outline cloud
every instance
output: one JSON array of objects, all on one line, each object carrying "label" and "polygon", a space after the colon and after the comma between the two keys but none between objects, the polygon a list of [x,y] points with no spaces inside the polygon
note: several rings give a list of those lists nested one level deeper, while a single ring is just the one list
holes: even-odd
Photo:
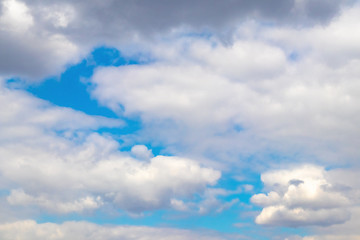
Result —
[{"label": "cloud", "polygon": [[[360,34],[356,33],[352,34],[350,33],[356,28],[360,10],[359,5],[356,5],[355,7],[343,10],[341,14],[326,26],[314,26],[310,28],[305,28],[298,30],[286,27],[282,28],[270,28],[261,33],[265,38],[275,42],[285,48],[290,49],[300,54],[300,57],[308,58],[309,61],[314,60],[323,62],[327,65],[332,67],[339,68],[346,66],[349,62],[358,60],[360,53],[360,47],[356,44],[360,38]],[[332,39],[332,41],[325,41],[328,39]],[[301,51],[304,53],[302,57]]]},{"label": "cloud", "polygon": [[[262,20],[274,21],[278,23],[306,24],[323,23],[336,16],[343,6],[353,2],[352,1],[334,2],[312,1],[288,1],[282,0],[275,3],[271,4],[263,0],[255,1],[245,0],[238,2],[227,0],[221,2],[200,0],[194,1],[183,1],[175,3],[165,3],[160,0],[155,0],[151,4],[146,1],[139,1],[135,2],[127,0],[121,2],[111,1],[107,1],[100,3],[96,1],[77,1],[76,3],[69,1],[64,1],[64,3],[70,5],[74,8],[77,15],[73,26],[69,26],[72,31],[78,28],[83,28],[81,34],[91,33],[104,34],[112,36],[119,34],[118,32],[131,30],[140,33],[148,33],[159,32],[184,25],[196,28],[204,28],[202,27],[214,28],[225,27],[231,23],[243,20],[250,16]],[[44,6],[50,7],[58,5],[51,1],[24,1],[34,9]],[[87,21],[91,22],[93,27],[96,31],[90,31]],[[162,21],[162,19],[167,19],[167,21]]]},{"label": "cloud", "polygon": [[125,124],[119,119],[112,119],[99,116],[91,116],[87,115],[82,112],[73,110],[74,109],[63,107],[57,107],[47,102],[33,96],[23,91],[6,88],[4,81],[0,80],[0,99],[3,104],[1,113],[2,117],[0,121],[3,133],[1,137],[11,138],[12,137],[19,137],[28,133],[24,130],[32,131],[39,130],[44,131],[48,130],[65,131],[69,131],[85,129],[92,130],[99,128],[100,126],[107,127],[118,127]]},{"label": "cloud", "polygon": [[2,53],[0,61],[0,74],[4,76],[15,76],[38,81],[47,76],[61,73],[66,65],[75,63],[85,56],[96,46],[101,45],[123,46],[134,45],[129,43],[143,42],[142,38],[154,40],[154,36],[185,28],[192,29],[191,31],[200,32],[209,29],[222,35],[232,32],[239,23],[250,17],[262,21],[300,25],[308,25],[328,22],[339,13],[343,6],[348,6],[352,1],[331,2],[317,1],[289,1],[283,0],[270,4],[266,1],[252,1],[248,0],[240,1],[233,1],[227,0],[222,2],[197,0],[166,3],[158,0],[150,2],[144,1],[109,1],[99,2],[95,0],[89,1],[62,1],[61,3],[52,1],[34,1],[6,0],[1,3],[0,20],[0,49]]},{"label": "cloud", "polygon": [[193,194],[201,193],[210,185],[214,185],[220,177],[221,173],[216,170],[202,166],[194,160],[173,156],[152,156],[150,151],[144,146],[134,146],[131,152],[119,152],[119,143],[110,137],[103,136],[93,131],[101,126],[116,127],[123,124],[117,120],[87,115],[70,109],[53,106],[21,91],[0,88],[0,98],[3,104],[3,110],[0,114],[1,123],[0,128],[2,134],[0,140],[0,170],[2,182],[2,189],[9,189],[8,203],[15,206],[36,206],[51,212],[58,213],[81,212],[96,209],[106,204],[110,204],[125,211],[138,213],[143,211],[171,207],[171,199],[182,198],[191,198]]},{"label": "cloud", "polygon": [[316,225],[327,226],[347,222],[350,218],[350,214],[348,207],[354,204],[344,191],[335,187],[332,182],[328,180],[326,171],[320,167],[312,165],[304,165],[297,168],[273,171],[262,174],[261,177],[266,189],[270,191],[266,194],[261,193],[255,195],[250,199],[253,203],[264,207],[260,214],[256,218],[256,223],[266,225],[295,227]]},{"label": "cloud", "polygon": [[[173,151],[172,145],[177,145],[176,150],[202,156],[207,155],[215,156],[222,161],[236,161],[241,157],[252,155],[271,150],[277,154],[292,156],[294,152],[301,153],[299,159],[305,159],[310,156],[327,163],[336,163],[340,159],[351,164],[357,164],[358,152],[359,116],[359,86],[358,81],[359,69],[357,37],[354,33],[358,27],[359,6],[343,10],[341,15],[334,19],[327,25],[293,29],[287,27],[267,26],[251,22],[247,22],[240,26],[231,44],[225,45],[215,37],[205,38],[190,36],[175,37],[150,45],[149,51],[155,60],[147,64],[98,68],[92,79],[94,87],[92,95],[105,105],[122,114],[129,116],[140,115],[144,123],[144,136],[148,135],[149,139],[159,139]],[[324,41],[334,37],[336,41]],[[232,153],[222,156],[218,153]],[[176,139],[172,138],[173,133],[177,135]]]},{"label": "cloud", "polygon": [[46,76],[57,74],[64,70],[65,64],[73,63],[79,60],[84,53],[78,45],[68,39],[65,35],[58,32],[52,32],[38,26],[36,17],[33,16],[32,11],[26,4],[20,1],[12,0],[2,1],[2,9],[0,19],[0,51],[2,52],[0,60],[0,73],[2,76],[15,77],[23,77],[30,78],[34,80],[38,80]]},{"label": "cloud", "polygon": [[23,189],[14,189],[16,190],[11,190],[10,194],[7,198],[7,200],[11,205],[34,206],[38,206],[51,212],[63,213],[80,212],[80,213],[86,210],[93,210],[99,208],[103,203],[100,197],[95,198],[91,196],[89,196],[75,200],[72,202],[66,202],[58,201],[55,199],[49,199],[49,196],[44,195],[36,197],[30,195],[25,193]]},{"label": "cloud", "polygon": [[[184,201],[177,199],[171,199],[171,206],[175,209],[179,211],[195,214],[205,215],[211,213],[215,212],[216,213],[220,213],[229,209],[238,203],[239,199],[232,195],[238,194],[242,191],[239,189],[232,191],[220,188],[207,188],[201,195],[201,201]],[[220,199],[223,197],[230,197],[231,195],[233,199],[225,201]]]},{"label": "cloud", "polygon": [[0,23],[3,25],[8,26],[11,30],[15,32],[18,31],[23,31],[27,29],[33,25],[34,21],[32,16],[29,12],[28,8],[24,3],[15,1],[14,0],[10,0],[8,1],[4,1],[2,4],[2,14],[0,19]]},{"label": "cloud", "polygon": [[[184,158],[157,156],[146,162],[139,161],[116,151],[113,147],[118,146],[114,142],[97,135],[90,135],[83,144],[72,146],[73,142],[60,139],[46,138],[50,143],[41,147],[34,144],[23,146],[17,142],[16,146],[10,144],[1,147],[2,158],[1,171],[4,178],[21,189],[11,191],[8,200],[10,204],[21,205],[35,205],[54,212],[66,213],[70,211],[81,211],[85,209],[93,209],[101,206],[103,201],[112,203],[121,209],[131,212],[138,212],[169,207],[171,198],[188,198],[193,194],[202,192],[209,185],[214,185],[220,176],[219,172],[212,169],[202,167],[195,162]],[[60,146],[50,148],[50,144]],[[12,159],[7,164],[4,159]]]},{"label": "cloud", "polygon": [[360,200],[359,180],[358,176],[359,168],[346,168],[344,169],[334,169],[327,172],[327,179],[335,184],[332,186],[340,191],[350,199],[352,203],[348,209],[351,213],[351,218],[347,221],[341,224],[338,224],[326,227],[311,227],[311,234],[302,240],[318,240],[322,239],[329,240],[357,239],[360,237],[360,231],[358,225],[360,218]]},{"label": "cloud", "polygon": [[91,238],[92,239],[113,240],[117,239],[130,240],[134,239],[155,240],[162,240],[171,239],[180,240],[201,239],[218,240],[226,238],[214,233],[199,233],[194,231],[169,228],[158,228],[138,226],[108,226],[98,225],[87,222],[65,222],[61,224],[47,223],[39,224],[32,220],[24,220],[15,222],[0,224],[0,237],[4,240],[16,239],[21,240],[35,240],[50,239],[57,240],[74,239],[83,240]]},{"label": "cloud", "polygon": [[[208,187],[215,185],[220,177],[220,169],[252,168],[255,172],[273,164],[274,158],[281,164],[290,161],[308,161],[309,157],[326,166],[347,165],[358,167],[359,151],[359,69],[359,5],[352,5],[352,1],[331,1],[305,0],[268,2],[270,1],[180,1],[173,3],[138,1],[29,1],[3,0],[0,9],[0,75],[6,77],[19,77],[36,80],[62,72],[66,66],[79,61],[98,45],[111,45],[121,50],[123,54],[144,53],[150,60],[138,65],[98,68],[92,79],[92,95],[102,104],[127,117],[140,116],[144,129],[126,139],[134,145],[130,152],[119,151],[120,144],[108,136],[93,132],[100,127],[119,127],[122,123],[113,119],[91,116],[66,108],[56,107],[23,92],[7,89],[1,81],[0,99],[3,104],[0,116],[0,184],[6,196],[0,199],[11,207],[38,208],[54,213],[87,212],[110,205],[133,214],[155,209],[172,208],[182,212],[198,209],[201,214],[214,210],[220,212],[238,202],[237,198],[223,204],[217,197],[228,194],[226,190]],[[268,172],[262,175],[268,194],[255,194],[251,200],[264,208],[256,220],[259,224],[281,226],[322,226],[333,231],[343,231],[358,218],[353,213],[360,196],[354,175],[310,165],[296,169]],[[164,151],[175,156],[153,156],[151,149],[137,143],[150,142],[165,146]],[[332,232],[327,235],[320,231],[313,238],[346,238]],[[202,197],[197,203],[191,202],[194,195]],[[359,236],[352,226],[351,236]]]},{"label": "cloud", "polygon": [[131,148],[131,153],[138,159],[142,159],[147,160],[153,157],[152,151],[148,149],[145,145],[136,145]]}]

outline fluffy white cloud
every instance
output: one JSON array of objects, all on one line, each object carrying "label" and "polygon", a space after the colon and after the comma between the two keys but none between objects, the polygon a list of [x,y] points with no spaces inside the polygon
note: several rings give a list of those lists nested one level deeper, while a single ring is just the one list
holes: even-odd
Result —
[{"label": "fluffy white cloud", "polygon": [[265,225],[288,226],[292,227],[318,225],[325,226],[342,223],[350,219],[350,214],[349,207],[355,203],[343,188],[339,188],[338,182],[333,182],[328,176],[332,172],[328,173],[322,168],[312,165],[305,165],[297,168],[273,171],[262,174],[261,178],[264,183],[266,189],[270,191],[266,194],[257,194],[252,197],[251,201],[256,204],[264,207],[260,214],[256,218],[256,223]]},{"label": "fluffy white cloud", "polygon": [[147,240],[163,240],[172,239],[177,240],[204,239],[215,240],[226,239],[228,238],[212,233],[198,233],[194,231],[184,230],[169,228],[155,228],[139,226],[103,226],[85,222],[65,222],[61,224],[46,223],[38,224],[34,221],[30,220],[20,221],[10,223],[0,224],[0,238],[4,240],[10,240],[14,239],[23,240],[66,240],[70,239],[85,240],[90,238],[96,240],[113,240],[117,239],[128,240],[138,239]]},{"label": "fluffy white cloud", "polygon": [[[262,26],[252,22],[243,24],[230,44],[224,45],[214,37],[206,40],[195,37],[184,37],[151,46],[151,52],[157,61],[148,64],[103,68],[98,70],[92,79],[95,86],[93,94],[100,102],[121,113],[130,115],[139,114],[149,129],[144,131],[153,138],[157,138],[170,145],[184,146],[184,151],[202,155],[210,153],[215,156],[220,152],[229,152],[238,159],[239,154],[256,154],[264,149],[292,155],[294,151],[301,152],[304,156],[314,156],[327,162],[345,161],[352,164],[357,164],[360,129],[357,124],[360,120],[359,98],[360,88],[358,78],[360,74],[359,69],[357,37],[352,35],[358,28],[360,6],[343,10],[343,14],[325,26],[317,26],[292,30],[286,27]],[[336,36],[338,46],[321,47],[322,43],[331,41],[317,40],[331,38]],[[338,63],[334,64],[334,59],[343,59]],[[170,137],[174,134],[179,136],[176,140]],[[226,160],[229,156],[221,156],[221,160]]]},{"label": "fluffy white cloud", "polygon": [[359,220],[360,222],[360,191],[358,187],[360,182],[358,177],[359,169],[350,168],[352,169],[335,169],[327,172],[327,177],[330,181],[335,183],[334,187],[341,191],[351,199],[353,204],[349,209],[351,213],[351,219],[341,224],[338,224],[327,227],[311,227],[311,234],[302,240],[336,240],[355,239],[359,239],[360,237]]},{"label": "fluffy white cloud", "polygon": [[148,210],[170,207],[173,199],[190,197],[194,194],[203,192],[210,185],[214,185],[220,177],[220,172],[203,166],[193,160],[172,156],[152,156],[151,151],[144,146],[134,146],[131,152],[119,152],[119,143],[109,137],[102,136],[91,131],[101,126],[115,127],[122,123],[112,119],[89,116],[73,110],[53,106],[21,91],[0,88],[0,98],[3,106],[0,116],[0,129],[2,133],[0,140],[0,162],[1,188],[11,190],[7,200],[10,205],[36,206],[56,213],[80,212],[98,208],[105,204],[112,204],[123,210],[136,213]]},{"label": "fluffy white cloud", "polygon": [[[117,144],[98,135],[91,135],[84,143],[74,147],[72,142],[63,141],[60,148],[55,147],[46,151],[47,146],[27,149],[31,146],[8,146],[1,148],[3,159],[11,159],[11,162],[2,162],[1,169],[3,176],[21,189],[12,191],[8,199],[10,204],[35,205],[57,212],[81,211],[85,209],[91,209],[101,206],[103,201],[115,204],[118,208],[131,212],[137,212],[168,207],[172,198],[187,198],[196,193],[200,193],[209,185],[214,185],[220,176],[219,172],[212,169],[202,167],[197,163],[188,159],[173,157],[157,156],[146,162],[134,159],[127,155],[116,151]],[[46,139],[51,140],[51,144],[57,145],[58,139]]]}]

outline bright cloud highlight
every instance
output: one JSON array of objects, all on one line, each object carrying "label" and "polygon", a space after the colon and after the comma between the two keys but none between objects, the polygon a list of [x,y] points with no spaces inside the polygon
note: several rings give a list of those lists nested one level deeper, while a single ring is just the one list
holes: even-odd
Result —
[{"label": "bright cloud highlight", "polygon": [[261,178],[266,188],[270,191],[266,194],[256,194],[251,199],[252,202],[265,208],[256,218],[256,223],[260,224],[269,225],[291,226],[294,227],[310,225],[318,225],[325,226],[347,222],[350,218],[351,214],[348,207],[353,203],[346,195],[346,192],[339,190],[328,180],[326,171],[320,167],[312,165],[305,165],[297,168],[283,170],[273,171],[262,174]]}]

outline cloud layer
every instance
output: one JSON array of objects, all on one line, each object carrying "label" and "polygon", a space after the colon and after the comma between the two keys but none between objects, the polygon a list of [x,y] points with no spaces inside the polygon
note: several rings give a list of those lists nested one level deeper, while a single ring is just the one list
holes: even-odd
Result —
[{"label": "cloud layer", "polygon": [[156,228],[137,226],[103,226],[85,222],[67,222],[60,224],[47,223],[39,224],[31,220],[21,221],[3,224],[0,224],[0,237],[4,240],[20,239],[35,240],[65,240],[69,239],[86,240],[90,238],[96,240],[113,240],[117,239],[128,240],[140,239],[145,240],[164,240],[169,239],[180,240],[203,239],[215,240],[226,239],[220,236],[214,236],[214,234],[193,232],[188,230],[181,230],[169,228]]},{"label": "cloud layer", "polygon": [[270,4],[266,1],[231,1],[227,0],[220,3],[216,1],[185,1],[168,3],[160,0],[152,1],[115,1],[109,0],[101,2],[95,1],[65,1],[59,2],[50,0],[44,1],[29,1],[3,0],[0,7],[0,49],[2,53],[0,61],[0,73],[9,76],[18,76],[38,80],[49,75],[59,74],[67,63],[75,63],[95,46],[104,44],[119,46],[129,45],[129,42],[142,42],[142,38],[152,38],[157,35],[184,28],[189,28],[195,31],[202,31],[207,28],[223,35],[228,35],[242,21],[250,17],[265,21],[299,25],[318,23],[326,23],[339,13],[340,9],[353,1],[332,2],[300,0],[302,1],[287,1],[283,0]]}]

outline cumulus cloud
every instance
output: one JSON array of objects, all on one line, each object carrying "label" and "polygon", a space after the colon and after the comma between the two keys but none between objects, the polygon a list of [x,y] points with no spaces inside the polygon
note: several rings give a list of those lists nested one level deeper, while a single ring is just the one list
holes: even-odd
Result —
[{"label": "cumulus cloud", "polygon": [[354,168],[346,168],[344,169],[334,169],[327,172],[327,179],[333,183],[334,188],[340,191],[350,199],[352,203],[350,207],[348,208],[351,213],[351,218],[347,221],[341,224],[332,225],[327,227],[311,227],[311,234],[303,238],[298,238],[305,240],[321,240],[319,239],[332,240],[359,239],[360,235],[359,223],[360,219],[360,198],[359,181],[358,174],[360,169]]},{"label": "cumulus cloud", "polygon": [[266,194],[261,193],[255,195],[250,199],[253,203],[264,207],[260,214],[256,218],[256,223],[267,225],[296,227],[301,226],[317,225],[326,226],[342,223],[350,219],[350,210],[347,208],[353,204],[347,193],[335,187],[332,182],[328,179],[326,171],[320,167],[312,165],[305,165],[297,168],[273,171],[262,174],[261,178],[264,183],[265,187],[269,192]]},{"label": "cumulus cloud", "polygon": [[[358,156],[357,150],[359,129],[357,123],[360,119],[359,110],[359,85],[357,79],[359,75],[359,69],[357,36],[353,34],[358,28],[359,6],[343,11],[341,15],[325,26],[313,26],[296,30],[285,27],[268,27],[253,23],[244,23],[235,35],[232,44],[224,45],[215,37],[203,39],[196,37],[181,37],[151,45],[151,52],[155,60],[148,64],[101,68],[97,70],[92,79],[94,86],[93,95],[103,104],[122,114],[130,116],[137,114],[141,116],[145,123],[146,133],[170,145],[184,146],[184,151],[202,155],[211,152],[214,157],[220,152],[232,152],[236,159],[243,153],[250,155],[265,149],[272,149],[283,154],[302,152],[305,156],[311,155],[328,162],[335,162],[341,159],[356,165]],[[176,133],[179,138],[173,139],[170,135]],[[334,38],[338,40],[328,42],[324,39]],[[232,156],[221,156],[222,161]],[[323,41],[327,43],[329,47],[324,47]],[[343,59],[336,64],[337,59]]]},{"label": "cumulus cloud", "polygon": [[151,151],[144,146],[134,146],[131,152],[119,152],[119,143],[110,138],[91,131],[102,126],[115,127],[122,123],[116,120],[91,116],[70,109],[53,106],[21,91],[1,88],[0,95],[3,105],[0,128],[2,133],[0,140],[0,169],[3,189],[9,189],[8,203],[12,205],[35,206],[57,213],[81,212],[96,209],[106,204],[111,204],[125,211],[138,213],[143,211],[171,207],[171,199],[182,198],[190,198],[193,194],[200,193],[206,189],[208,185],[214,185],[220,177],[220,172],[213,169],[204,167],[195,161],[190,159],[173,156],[152,156]]},{"label": "cumulus cloud", "polygon": [[104,226],[86,222],[65,222],[61,224],[47,223],[39,224],[32,220],[26,220],[9,223],[0,224],[0,237],[4,240],[16,239],[21,240],[49,240],[47,239],[60,240],[74,239],[83,240],[92,239],[113,240],[117,239],[130,240],[136,239],[151,240],[164,240],[168,239],[181,240],[199,239],[220,240],[220,239],[224,240],[228,238],[214,234],[204,232],[200,233],[193,231],[169,228],[157,228],[138,226]]},{"label": "cumulus cloud", "polygon": [[[90,135],[85,142],[75,147],[71,146],[72,142],[63,141],[60,148],[54,148],[50,151],[43,150],[48,146],[34,148],[30,150],[24,147],[16,149],[12,146],[7,146],[7,150],[1,149],[4,159],[12,159],[11,163],[1,163],[1,170],[5,178],[18,185],[21,189],[12,191],[8,198],[9,204],[24,205],[33,205],[57,212],[81,211],[87,209],[93,209],[101,206],[103,201],[113,204],[119,208],[131,212],[139,213],[143,211],[169,207],[172,198],[187,198],[196,193],[201,193],[209,185],[214,185],[220,176],[219,172],[212,169],[202,167],[197,163],[188,159],[174,157],[156,156],[146,163],[117,152],[116,151],[117,144],[98,135]],[[53,144],[57,144],[57,139],[47,139]],[[62,151],[70,153],[63,155]]]}]

